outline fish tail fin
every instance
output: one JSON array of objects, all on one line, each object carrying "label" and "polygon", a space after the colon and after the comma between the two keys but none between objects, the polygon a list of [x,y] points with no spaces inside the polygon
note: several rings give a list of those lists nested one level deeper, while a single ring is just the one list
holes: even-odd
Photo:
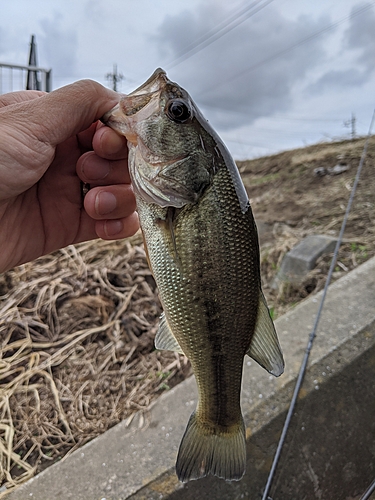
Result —
[{"label": "fish tail fin", "polygon": [[246,451],[245,428],[243,420],[241,415],[241,420],[236,426],[232,426],[227,432],[220,429],[209,429],[199,424],[195,411],[191,416],[180,445],[176,465],[176,472],[180,481],[185,482],[203,477],[212,474],[229,481],[241,479],[245,472],[246,462]]}]

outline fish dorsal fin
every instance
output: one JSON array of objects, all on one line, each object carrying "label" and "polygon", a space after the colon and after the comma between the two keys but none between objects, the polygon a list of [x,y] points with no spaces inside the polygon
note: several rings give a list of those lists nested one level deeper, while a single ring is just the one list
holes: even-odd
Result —
[{"label": "fish dorsal fin", "polygon": [[274,325],[269,312],[266,300],[261,290],[260,289],[259,298],[258,314],[255,331],[251,341],[250,347],[247,354],[269,372],[275,376],[280,376],[284,370],[284,361]]},{"label": "fish dorsal fin", "polygon": [[178,342],[172,332],[165,316],[165,313],[162,313],[159,324],[159,328],[155,338],[155,348],[162,350],[175,351],[179,353],[184,354]]}]

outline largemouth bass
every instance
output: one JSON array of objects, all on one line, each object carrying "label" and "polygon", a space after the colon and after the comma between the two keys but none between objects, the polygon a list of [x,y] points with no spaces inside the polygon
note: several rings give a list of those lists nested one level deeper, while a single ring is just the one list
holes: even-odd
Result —
[{"label": "largemouth bass", "polygon": [[158,69],[143,85],[130,94],[121,98],[120,103],[103,117],[103,122],[128,138],[129,150],[129,168],[150,267],[157,284],[164,311],[155,341],[156,348],[183,352],[190,360],[197,382],[199,398],[196,410],[191,416],[180,445],[175,471],[182,482],[212,474],[228,480],[240,480],[245,471],[246,461],[245,428],[240,406],[240,394],[244,355],[249,355],[273,375],[278,376],[283,372],[284,362],[274,327],[261,287],[258,236],[249,201],[237,168],[224,144],[202,115],[188,93],[177,84],[170,81],[163,70]]}]

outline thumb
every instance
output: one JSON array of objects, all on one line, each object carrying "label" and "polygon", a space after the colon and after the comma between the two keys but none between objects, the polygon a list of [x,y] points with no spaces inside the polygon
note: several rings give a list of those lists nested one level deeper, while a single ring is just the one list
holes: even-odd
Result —
[{"label": "thumb", "polygon": [[106,112],[116,105],[120,99],[120,95],[96,82],[89,80],[82,80],[56,90],[39,98],[28,102],[29,114],[32,123],[29,123],[29,129],[39,141],[55,146],[72,136],[86,129]]},{"label": "thumb", "polygon": [[73,137],[80,132],[86,130],[107,111],[116,105],[120,98],[118,94],[93,81],[84,80],[66,86],[37,98],[33,98],[36,94],[28,94],[26,100],[21,101],[17,98],[15,103],[5,102],[6,106],[0,107],[0,149],[2,160],[0,164],[0,198],[7,199],[24,191],[41,178],[55,156],[56,146]]}]

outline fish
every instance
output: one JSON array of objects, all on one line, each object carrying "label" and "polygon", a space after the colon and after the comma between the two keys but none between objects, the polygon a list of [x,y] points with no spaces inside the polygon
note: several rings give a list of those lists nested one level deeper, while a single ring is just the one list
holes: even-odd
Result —
[{"label": "fish", "polygon": [[122,96],[118,105],[103,116],[102,122],[127,138],[129,151],[128,163],[148,262],[157,285],[163,310],[155,340],[155,348],[184,353],[190,361],[198,388],[198,403],[189,420],[178,451],[175,471],[181,482],[198,479],[211,474],[228,481],[241,480],[246,470],[246,448],[245,427],[240,404],[241,383],[244,358],[247,354],[273,375],[280,376],[284,369],[283,355],[261,286],[259,247],[257,231],[249,200],[237,167],[224,143],[202,114],[186,90],[168,79],[165,71],[159,67],[146,82],[131,93]]}]

